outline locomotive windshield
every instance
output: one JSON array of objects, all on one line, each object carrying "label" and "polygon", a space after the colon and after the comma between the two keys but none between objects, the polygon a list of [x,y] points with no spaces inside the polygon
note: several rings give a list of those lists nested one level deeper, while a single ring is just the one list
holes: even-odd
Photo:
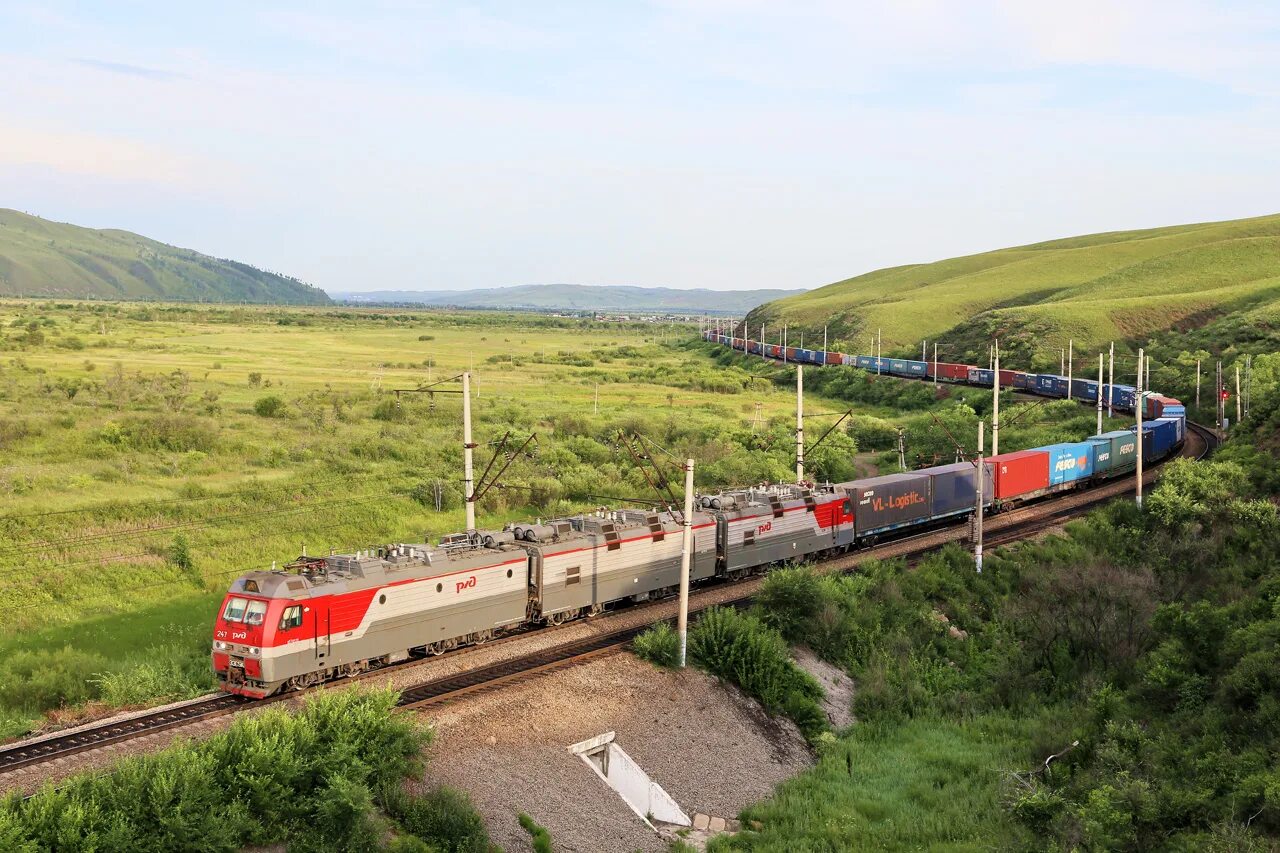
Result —
[{"label": "locomotive windshield", "polygon": [[262,623],[266,613],[267,607],[267,603],[259,600],[250,600],[246,609],[244,619],[245,623],[251,625],[257,625]]},{"label": "locomotive windshield", "polygon": [[223,619],[229,622],[243,622],[249,625],[258,625],[262,623],[265,617],[267,609],[267,602],[259,600],[252,600],[241,597],[234,597],[229,599],[224,610]]}]

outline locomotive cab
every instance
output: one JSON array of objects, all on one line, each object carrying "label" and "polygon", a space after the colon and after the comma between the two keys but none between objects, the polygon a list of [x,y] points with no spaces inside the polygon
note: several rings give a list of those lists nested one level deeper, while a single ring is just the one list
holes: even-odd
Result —
[{"label": "locomotive cab", "polygon": [[265,697],[276,689],[270,651],[283,644],[305,638],[305,602],[288,599],[309,586],[304,579],[279,572],[251,572],[235,580],[223,601],[215,621],[211,654],[213,670],[226,691],[256,698]]}]

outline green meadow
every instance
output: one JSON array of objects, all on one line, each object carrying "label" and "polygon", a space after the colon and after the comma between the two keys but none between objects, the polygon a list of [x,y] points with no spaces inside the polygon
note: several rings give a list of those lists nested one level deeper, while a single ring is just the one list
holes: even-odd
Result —
[{"label": "green meadow", "polygon": [[942,341],[943,359],[962,361],[983,356],[991,337],[1022,338],[1029,348],[1044,350],[1041,363],[1016,365],[1022,369],[1056,367],[1058,350],[1072,338],[1082,350],[1096,350],[1110,342],[1140,340],[1172,328],[1192,328],[1221,317],[1262,312],[1273,317],[1280,298],[1280,214],[1248,219],[1081,236],[928,263],[878,270],[758,307],[748,318],[753,335],[764,322],[771,342],[785,321],[793,342],[801,332],[820,337],[824,326],[829,326],[830,339],[845,352],[865,352],[880,329],[886,353],[918,353],[921,340]]},{"label": "green meadow", "polygon": [[[281,565],[299,555],[437,537],[463,528],[461,406],[458,394],[394,394],[472,372],[477,472],[510,464],[478,506],[482,526],[656,496],[616,438],[639,432],[676,457],[697,457],[700,487],[779,479],[792,472],[794,397],[771,378],[713,364],[689,327],[609,323],[533,315],[10,301],[0,304],[0,590],[1,710],[7,731],[21,731],[43,709],[94,701],[125,704],[184,695],[211,687],[204,670],[210,620],[228,580],[244,570]],[[848,478],[850,452],[812,459],[814,473]],[[836,451],[851,451],[852,441],[843,430],[828,443]],[[811,410],[839,407],[814,393]],[[671,458],[652,450],[669,475],[676,473]]]}]

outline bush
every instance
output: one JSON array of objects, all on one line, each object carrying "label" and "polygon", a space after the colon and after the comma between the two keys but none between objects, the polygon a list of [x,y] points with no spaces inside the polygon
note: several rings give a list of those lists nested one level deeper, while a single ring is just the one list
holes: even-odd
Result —
[{"label": "bush", "polygon": [[395,692],[353,689],[313,695],[296,716],[275,708],[234,722],[229,729],[202,742],[184,743],[155,754],[125,759],[110,776],[80,775],[56,788],[49,784],[28,800],[11,799],[0,805],[0,840],[5,850],[230,850],[288,842],[290,850],[327,851],[375,849],[379,838],[369,791],[395,784],[413,769],[426,736],[408,717],[394,714]]},{"label": "bush", "polygon": [[215,451],[218,443],[216,430],[204,419],[187,415],[157,415],[148,417],[131,417],[120,423],[106,422],[98,433],[98,438],[105,443],[126,449],[142,451],[167,451],[181,453],[196,451],[211,453]]},{"label": "bush", "polygon": [[695,661],[712,673],[736,684],[760,702],[771,713],[784,713],[795,721],[807,738],[813,740],[827,728],[826,717],[818,703],[823,694],[819,684],[791,660],[788,647],[781,634],[762,623],[757,617],[726,608],[713,607],[708,610],[688,633],[688,653]]},{"label": "bush", "polygon": [[534,853],[553,853],[552,839],[548,831],[527,814],[521,812],[518,816],[519,823],[530,835]]},{"label": "bush", "polygon": [[398,787],[383,791],[382,804],[388,815],[394,818],[405,831],[447,853],[487,853],[490,847],[489,836],[478,813],[465,792],[442,786],[424,794],[415,796]]},{"label": "bush", "polygon": [[260,398],[254,403],[253,410],[256,415],[267,418],[274,418],[283,416],[286,403],[279,397],[274,395],[270,395],[265,397]]},{"label": "bush", "polygon": [[397,422],[405,420],[405,412],[400,405],[398,399],[388,399],[381,400],[375,407],[372,414],[373,419],[390,422]]},{"label": "bush", "polygon": [[48,709],[79,704],[98,697],[99,693],[94,677],[105,668],[106,660],[99,655],[67,646],[57,651],[17,651],[8,656],[0,666],[0,702],[8,707],[37,713]]},{"label": "bush", "polygon": [[633,643],[634,652],[642,658],[660,667],[673,668],[678,665],[679,643],[679,636],[673,627],[667,622],[660,622],[637,636]]}]

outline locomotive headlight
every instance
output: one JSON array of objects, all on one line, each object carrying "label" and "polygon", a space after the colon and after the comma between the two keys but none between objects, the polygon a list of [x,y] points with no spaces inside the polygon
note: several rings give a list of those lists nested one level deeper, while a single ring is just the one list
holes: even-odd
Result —
[{"label": "locomotive headlight", "polygon": [[228,644],[222,641],[214,641],[214,647],[220,650],[224,650],[228,648]]},{"label": "locomotive headlight", "polygon": [[260,654],[260,648],[256,647],[250,647],[248,650],[249,654],[256,656]]}]

